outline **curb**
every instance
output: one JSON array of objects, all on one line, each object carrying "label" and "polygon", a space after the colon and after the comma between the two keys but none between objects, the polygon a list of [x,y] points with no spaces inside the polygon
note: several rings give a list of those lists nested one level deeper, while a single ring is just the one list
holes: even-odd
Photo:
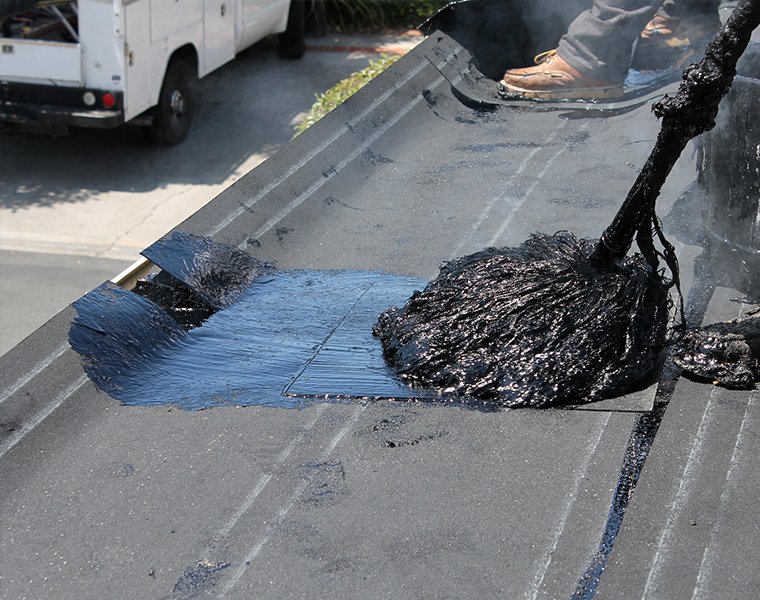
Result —
[{"label": "curb", "polygon": [[368,46],[353,46],[331,45],[306,45],[306,52],[324,52],[347,53],[366,53],[404,54],[415,46],[382,46],[378,47]]}]

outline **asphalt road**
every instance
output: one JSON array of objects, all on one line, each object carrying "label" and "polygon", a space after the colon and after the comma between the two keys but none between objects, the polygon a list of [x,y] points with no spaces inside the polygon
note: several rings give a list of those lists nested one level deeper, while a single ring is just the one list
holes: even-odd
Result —
[{"label": "asphalt road", "polygon": [[0,137],[0,356],[80,296],[120,272],[139,258],[139,252],[177,225],[288,142],[295,133],[294,128],[315,100],[315,94],[323,93],[335,83],[368,65],[380,52],[399,53],[418,44],[420,37],[410,34],[380,36],[330,36],[307,40],[307,55],[296,61],[281,59],[271,38],[253,47],[201,81],[203,100],[186,142],[175,148],[154,148],[146,144],[138,128],[125,127],[115,130],[74,129],[67,137],[12,133]]}]

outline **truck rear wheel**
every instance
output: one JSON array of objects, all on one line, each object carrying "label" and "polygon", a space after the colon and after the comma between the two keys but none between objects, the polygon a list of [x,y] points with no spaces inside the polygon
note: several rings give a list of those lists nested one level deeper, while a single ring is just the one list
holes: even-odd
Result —
[{"label": "truck rear wheel", "polygon": [[173,59],[169,65],[161,89],[158,103],[153,109],[153,122],[151,126],[144,129],[148,141],[156,145],[176,145],[180,143],[186,138],[192,122],[197,96],[198,83],[196,74],[184,59]]},{"label": "truck rear wheel", "polygon": [[305,0],[291,0],[289,11],[288,22],[286,31],[280,34],[279,41],[279,53],[283,58],[294,59],[300,59],[305,53],[305,25],[306,19]]}]

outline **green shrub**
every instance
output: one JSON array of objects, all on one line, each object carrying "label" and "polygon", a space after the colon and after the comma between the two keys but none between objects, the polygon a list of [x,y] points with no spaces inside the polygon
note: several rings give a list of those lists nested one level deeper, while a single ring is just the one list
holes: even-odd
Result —
[{"label": "green shrub", "polygon": [[316,100],[307,116],[295,127],[297,136],[320,119],[334,108],[339,105],[400,58],[400,55],[389,56],[382,53],[380,59],[374,61],[370,59],[368,67],[339,82],[323,94],[316,94]]},{"label": "green shrub", "polygon": [[[324,0],[324,6],[328,25],[341,32],[376,31],[404,28],[414,28],[448,4],[451,0]],[[353,94],[401,57],[397,55],[393,56],[382,54],[379,60],[371,61],[368,67],[343,80],[321,95],[316,95],[317,99],[307,116],[295,127],[297,136]]]},{"label": "green shrub", "polygon": [[340,32],[349,32],[403,28],[413,28],[419,25],[449,3],[449,0],[325,0],[324,5],[327,24]]}]

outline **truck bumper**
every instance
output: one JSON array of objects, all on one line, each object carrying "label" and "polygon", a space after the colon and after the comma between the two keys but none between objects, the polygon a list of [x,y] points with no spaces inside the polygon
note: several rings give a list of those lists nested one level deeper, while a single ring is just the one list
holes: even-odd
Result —
[{"label": "truck bumper", "polygon": [[[0,122],[12,123],[24,125],[57,126],[76,126],[96,128],[114,128],[124,123],[123,102],[123,93],[121,92],[72,87],[61,87],[0,81]],[[116,103],[107,108],[101,105],[104,94],[110,94]],[[94,100],[94,104],[90,106],[86,104],[84,97],[89,93]]]}]

